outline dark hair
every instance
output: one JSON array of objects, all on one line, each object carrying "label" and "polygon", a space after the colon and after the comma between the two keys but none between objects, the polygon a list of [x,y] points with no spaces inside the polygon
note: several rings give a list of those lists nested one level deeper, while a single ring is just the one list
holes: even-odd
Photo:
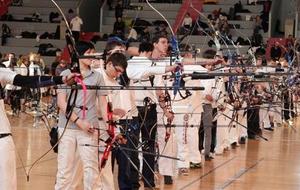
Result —
[{"label": "dark hair", "polygon": [[111,63],[115,66],[119,66],[123,68],[125,71],[127,67],[127,59],[125,55],[121,53],[117,53],[119,52],[115,53],[114,53],[109,56],[105,64],[109,63],[107,62],[113,62]]},{"label": "dark hair", "polygon": [[125,46],[124,44],[118,41],[110,41],[112,42],[108,42],[105,47],[103,55],[103,59],[105,60],[107,59],[109,55],[109,51],[113,50],[115,47],[120,46]]},{"label": "dark hair", "polygon": [[155,35],[152,39],[152,45],[154,43],[158,43],[161,38],[165,38],[168,39],[168,37],[166,35],[162,34],[157,34],[159,35]]},{"label": "dark hair", "polygon": [[148,42],[142,42],[141,44],[140,42],[139,49],[139,53],[146,52],[152,52],[154,48],[153,44],[152,44]]},{"label": "dark hair", "polygon": [[79,55],[83,55],[87,50],[91,49],[95,49],[94,45],[92,43],[84,41],[78,41],[76,44],[76,49]]}]

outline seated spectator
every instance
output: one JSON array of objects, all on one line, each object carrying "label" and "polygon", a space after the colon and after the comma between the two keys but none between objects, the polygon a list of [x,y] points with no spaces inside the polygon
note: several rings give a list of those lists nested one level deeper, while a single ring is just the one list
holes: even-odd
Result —
[{"label": "seated spectator", "polygon": [[129,42],[133,42],[137,41],[137,31],[131,26],[130,25],[130,30],[129,34],[127,38]]},{"label": "seated spectator", "polygon": [[223,34],[228,35],[229,33],[229,26],[228,21],[226,16],[221,15],[219,16],[218,27],[219,31]]},{"label": "seated spectator", "polygon": [[11,30],[8,26],[7,24],[2,24],[2,30],[1,45],[4,46],[7,42],[7,38],[10,37],[11,37]]},{"label": "seated spectator", "polygon": [[62,59],[59,61],[59,66],[58,64],[55,70],[55,76],[60,76],[61,72],[62,72],[67,69],[68,69],[68,65],[66,60]]},{"label": "seated spectator", "polygon": [[189,31],[191,30],[193,22],[192,18],[191,18],[189,13],[186,13],[185,17],[182,23],[182,26],[184,30]]},{"label": "seated spectator", "polygon": [[280,57],[281,59],[282,52],[279,42],[276,41],[274,45],[271,47],[271,52],[270,50],[271,56],[272,61],[277,62],[275,61],[279,61]]},{"label": "seated spectator", "polygon": [[118,17],[115,23],[114,22],[113,34],[114,34],[119,37],[123,39],[124,38],[125,30],[125,23],[123,22],[121,17]]}]

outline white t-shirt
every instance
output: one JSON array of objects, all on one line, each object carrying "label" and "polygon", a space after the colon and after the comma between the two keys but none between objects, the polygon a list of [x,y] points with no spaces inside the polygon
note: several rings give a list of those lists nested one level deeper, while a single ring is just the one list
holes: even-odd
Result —
[{"label": "white t-shirt", "polygon": [[71,25],[71,29],[72,31],[76,31],[80,32],[81,30],[81,26],[83,23],[82,19],[79,17],[77,16],[73,18],[70,23]]},{"label": "white t-shirt", "polygon": [[136,30],[132,28],[130,31],[129,36],[128,34],[128,39],[132,38],[133,39],[137,40],[137,34]]},{"label": "white t-shirt", "polygon": [[191,28],[192,24],[192,18],[190,17],[185,17],[182,23],[182,26],[189,25]]}]

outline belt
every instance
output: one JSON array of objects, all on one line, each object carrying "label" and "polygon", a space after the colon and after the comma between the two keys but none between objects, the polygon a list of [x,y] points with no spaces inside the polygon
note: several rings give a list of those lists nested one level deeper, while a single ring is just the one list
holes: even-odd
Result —
[{"label": "belt", "polygon": [[125,125],[129,124],[134,121],[138,121],[139,119],[139,117],[132,117],[132,119],[122,119],[118,120],[118,123],[117,124],[121,125]]},{"label": "belt", "polygon": [[[148,104],[147,107],[151,109],[155,109],[156,108],[156,104]],[[145,109],[145,106],[137,106],[138,109]]]},{"label": "belt", "polygon": [[13,135],[10,133],[2,133],[4,134],[0,134],[0,139],[5,137]]}]

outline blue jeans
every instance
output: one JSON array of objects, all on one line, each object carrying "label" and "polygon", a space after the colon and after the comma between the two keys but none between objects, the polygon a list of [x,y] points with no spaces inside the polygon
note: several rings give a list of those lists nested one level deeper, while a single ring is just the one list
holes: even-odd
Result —
[{"label": "blue jeans", "polygon": [[138,190],[140,185],[139,184],[139,169],[140,165],[138,156],[138,152],[127,150],[122,149],[122,147],[128,148],[136,151],[139,144],[139,139],[140,127],[139,122],[137,118],[133,118],[135,119],[125,121],[124,124],[122,121],[121,125],[123,126],[124,131],[123,131],[127,139],[127,143],[119,146],[121,147],[117,149],[115,153],[116,159],[118,163],[118,177],[119,189],[122,190],[134,190],[134,189]]}]

